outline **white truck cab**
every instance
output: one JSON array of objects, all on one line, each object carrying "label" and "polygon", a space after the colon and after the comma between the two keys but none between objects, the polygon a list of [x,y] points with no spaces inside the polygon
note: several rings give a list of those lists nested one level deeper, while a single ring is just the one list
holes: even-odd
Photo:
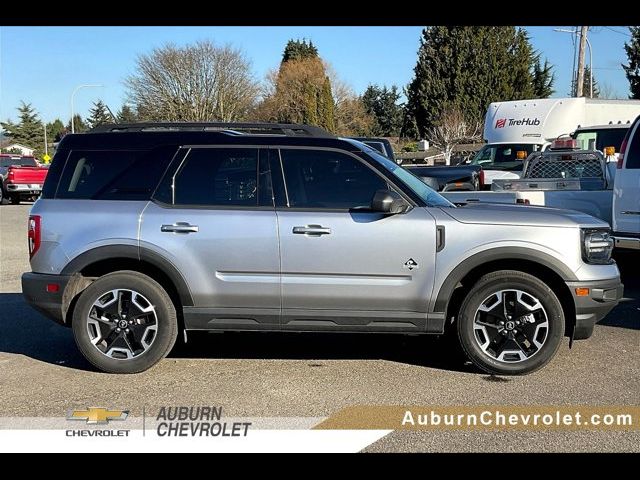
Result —
[{"label": "white truck cab", "polygon": [[638,126],[640,122],[640,116],[633,123],[623,142],[618,160],[617,169],[614,181],[613,200],[613,228],[616,248],[640,250],[640,138]]},{"label": "white truck cab", "polygon": [[[524,161],[531,153],[545,150],[553,140],[563,135],[569,135],[581,126],[599,125],[606,129],[608,125],[629,124],[640,112],[640,100],[609,100],[578,98],[551,98],[549,99],[533,99],[491,103],[485,116],[484,137],[486,143],[469,163],[482,165],[485,175],[485,186],[489,189],[494,179],[515,179],[520,178]],[[585,134],[593,138],[593,131]]]}]

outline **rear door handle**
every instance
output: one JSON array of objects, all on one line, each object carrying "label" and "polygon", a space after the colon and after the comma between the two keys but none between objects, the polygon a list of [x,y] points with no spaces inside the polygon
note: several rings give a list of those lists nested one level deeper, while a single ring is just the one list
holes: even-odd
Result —
[{"label": "rear door handle", "polygon": [[161,232],[186,233],[194,233],[199,231],[199,227],[196,225],[192,225],[188,223],[184,222],[177,222],[173,224],[165,224],[161,226]]},{"label": "rear door handle", "polygon": [[299,226],[293,227],[293,234],[303,234],[313,236],[318,236],[331,234],[331,229],[326,227],[322,227],[321,225],[309,225],[305,226]]}]

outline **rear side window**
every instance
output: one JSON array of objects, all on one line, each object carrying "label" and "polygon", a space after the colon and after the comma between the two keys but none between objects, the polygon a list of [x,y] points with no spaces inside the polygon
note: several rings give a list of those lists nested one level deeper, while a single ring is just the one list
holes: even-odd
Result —
[{"label": "rear side window", "polygon": [[[174,183],[174,205],[228,206],[258,206],[260,197],[258,190],[260,182],[259,177],[259,150],[251,148],[192,148],[175,176]],[[262,185],[264,191],[268,186]]]},{"label": "rear side window", "polygon": [[637,128],[631,138],[631,143],[628,147],[627,152],[625,152],[625,156],[626,160],[625,168],[632,169],[640,169],[640,128]]},{"label": "rear side window", "polygon": [[377,190],[388,188],[385,180],[380,177],[370,168],[351,156],[334,151],[281,149],[281,155],[289,206],[293,208],[346,209],[370,206],[372,198]]},{"label": "rear side window", "polygon": [[72,151],[69,156],[64,167],[56,193],[56,198],[67,199],[137,200],[145,200],[149,199],[161,177],[169,164],[176,147],[162,147],[149,151],[121,150],[80,151]]}]

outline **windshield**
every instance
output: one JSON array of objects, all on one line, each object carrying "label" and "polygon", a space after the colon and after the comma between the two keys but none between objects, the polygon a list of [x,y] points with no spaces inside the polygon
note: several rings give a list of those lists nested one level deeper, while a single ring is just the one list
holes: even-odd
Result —
[{"label": "windshield", "polygon": [[[541,150],[542,145],[528,144],[514,144],[487,144],[480,149],[473,158],[470,163],[473,165],[481,165],[484,170],[498,170],[521,171],[523,167],[525,158],[533,152]],[[517,152],[524,152],[519,154]]]},{"label": "windshield", "polygon": [[353,141],[354,143],[357,142],[359,147],[381,164],[396,178],[402,183],[407,186],[417,195],[430,207],[451,207],[455,208],[455,205],[450,202],[445,198],[426,184],[419,178],[410,172],[386,157],[382,155],[373,148],[361,142]]}]

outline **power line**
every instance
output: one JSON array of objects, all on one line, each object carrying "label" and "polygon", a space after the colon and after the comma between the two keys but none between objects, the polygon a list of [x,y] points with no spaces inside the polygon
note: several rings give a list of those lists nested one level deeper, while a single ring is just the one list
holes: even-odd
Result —
[{"label": "power line", "polygon": [[631,37],[631,34],[627,32],[617,30],[611,27],[607,26],[603,27],[615,33],[629,37]]}]

